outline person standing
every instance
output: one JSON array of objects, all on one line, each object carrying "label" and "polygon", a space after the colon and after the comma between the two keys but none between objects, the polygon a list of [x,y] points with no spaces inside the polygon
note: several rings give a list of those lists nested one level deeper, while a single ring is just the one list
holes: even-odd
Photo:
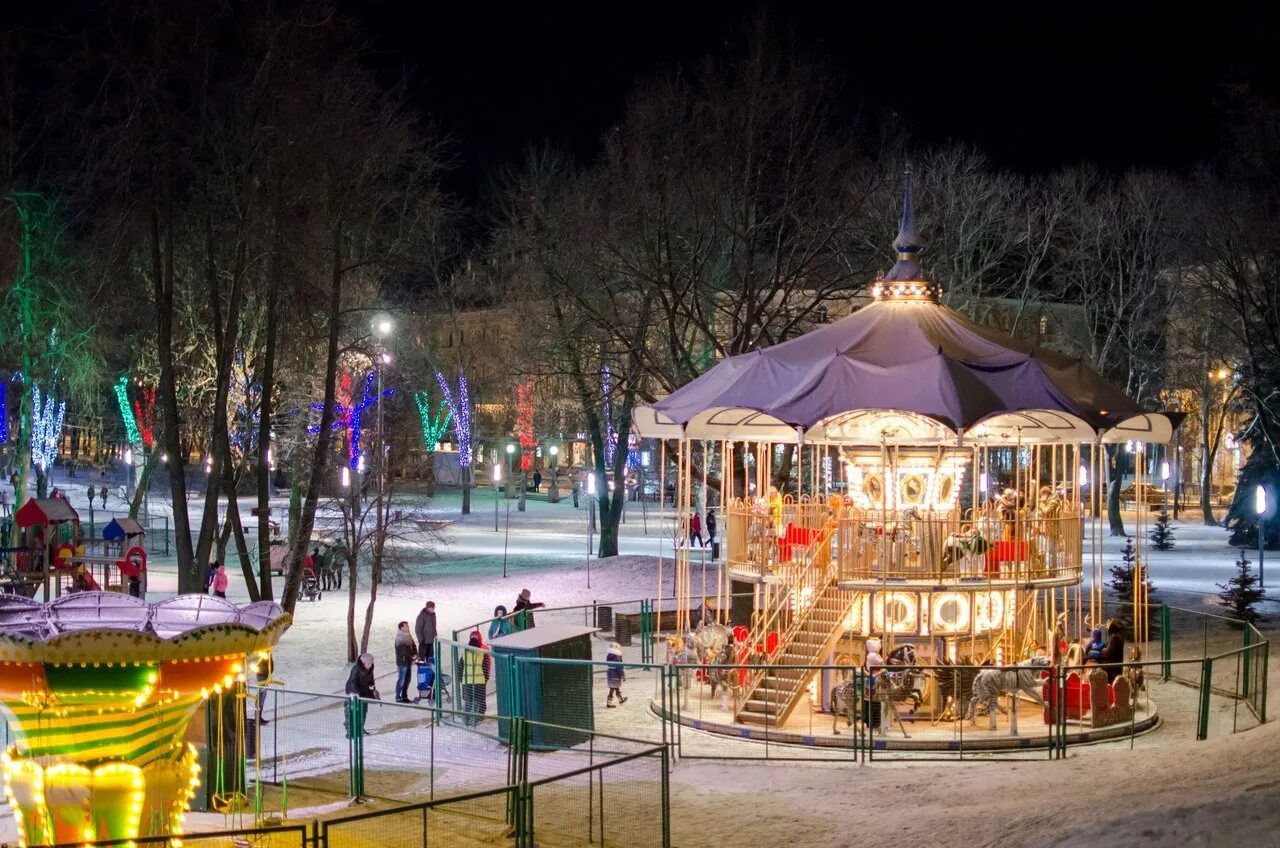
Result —
[{"label": "person standing", "polygon": [[224,564],[217,562],[213,571],[212,584],[213,594],[218,597],[225,599],[229,583],[229,578]]},{"label": "person standing", "polygon": [[423,662],[430,662],[434,654],[434,649],[438,636],[437,626],[436,607],[434,601],[427,600],[423,608],[416,617],[414,628],[414,635],[416,635],[419,657]]},{"label": "person standing", "polygon": [[538,493],[541,484],[542,478],[540,471],[535,470],[532,475],[533,487],[533,492]]},{"label": "person standing", "polygon": [[487,695],[486,688],[490,672],[489,657],[482,649],[482,641],[479,631],[473,631],[469,638],[468,647],[460,661],[460,666],[458,675],[462,686],[464,710],[467,714],[465,721],[467,727],[477,726],[487,710]]},{"label": "person standing", "polygon": [[87,492],[89,503],[90,509],[92,509],[96,494],[95,488],[91,483],[88,487]]},{"label": "person standing", "polygon": [[414,663],[418,653],[416,646],[407,621],[401,621],[398,626],[394,644],[395,658],[397,669],[397,679],[395,697],[397,703],[409,703],[408,692],[409,683],[413,675]]},{"label": "person standing", "polygon": [[714,546],[716,540],[718,525],[714,507],[707,510],[706,520],[707,540],[708,545]]},{"label": "person standing", "polygon": [[625,704],[628,699],[621,693],[621,686],[625,678],[625,671],[622,665],[622,659],[621,646],[615,642],[609,645],[606,660],[608,664],[606,674],[608,689],[608,693],[606,701],[606,707],[611,708],[615,706],[613,702],[616,693],[619,705]]},{"label": "person standing", "polygon": [[525,587],[520,594],[514,608],[516,623],[516,629],[522,630],[531,628],[535,626],[532,610],[544,607],[544,602],[531,602],[531,591]]},{"label": "person standing", "polygon": [[695,511],[690,514],[688,529],[688,541],[689,547],[692,547],[695,539],[699,547],[704,547],[701,531],[701,521],[698,513]]},{"label": "person standing", "polygon": [[1124,627],[1118,619],[1111,619],[1107,626],[1107,642],[1101,653],[1101,664],[1107,675],[1108,683],[1112,683],[1122,674],[1124,658]]},{"label": "person standing", "polygon": [[505,606],[499,605],[494,609],[493,618],[490,624],[489,631],[489,637],[491,642],[495,639],[509,634],[514,631],[514,625],[512,621],[508,616],[508,611]]},{"label": "person standing", "polygon": [[573,505],[575,509],[579,508],[579,500],[580,486],[578,478],[576,474],[571,476],[571,490]]},{"label": "person standing", "polygon": [[267,691],[267,686],[271,679],[274,672],[274,663],[269,653],[264,657],[260,657],[257,668],[256,677],[258,688],[256,704],[256,713],[255,717],[258,724],[266,724],[270,721],[265,717],[265,702]]},{"label": "person standing", "polygon": [[106,509],[107,506],[108,490],[107,484],[103,483],[100,490],[100,497],[102,504],[103,509]]},{"label": "person standing", "polygon": [[[366,699],[381,700],[376,687],[374,671],[374,656],[364,652],[353,666],[344,690],[346,694],[357,698],[354,709],[360,728],[364,727],[364,717],[367,711]],[[351,711],[343,710],[344,724],[347,738],[354,738],[355,730],[350,723]],[[363,734],[368,734],[368,730],[363,730]]]}]

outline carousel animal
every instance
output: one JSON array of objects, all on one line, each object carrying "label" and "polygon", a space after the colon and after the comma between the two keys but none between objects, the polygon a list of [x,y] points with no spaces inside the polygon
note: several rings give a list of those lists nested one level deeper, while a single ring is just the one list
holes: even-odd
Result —
[{"label": "carousel animal", "polygon": [[[894,683],[901,691],[903,697],[896,699],[910,704],[909,713],[914,714],[920,707],[924,699],[924,694],[921,688],[922,682],[928,675],[918,667],[915,647],[910,644],[903,644],[893,650],[887,657],[885,671],[890,675]],[[895,667],[902,667],[902,670],[895,670]]]},{"label": "carousel animal", "polygon": [[734,667],[737,661],[734,644],[732,639],[724,645],[719,654],[709,660],[710,666],[704,669],[704,680],[710,684],[712,699],[716,697],[717,688],[721,689],[721,708],[728,709],[728,699],[736,693],[739,687],[739,669]]},{"label": "carousel animal", "polygon": [[856,678],[851,675],[844,680],[836,684],[830,691],[830,700],[833,718],[832,731],[833,735],[839,735],[838,721],[841,716],[845,717],[847,727],[852,727],[855,722],[855,708],[857,700]]},{"label": "carousel animal", "polygon": [[950,670],[942,669],[935,672],[938,695],[944,709],[936,713],[934,724],[948,720],[955,720],[963,718],[963,708],[971,694],[973,681],[981,669],[975,666],[971,657],[960,657],[958,662],[953,662],[944,656],[938,663],[943,666],[953,666]]},{"label": "carousel animal", "polygon": [[952,570],[959,564],[964,564],[966,573],[981,571],[981,562],[989,548],[989,544],[981,534],[968,535],[952,534],[943,539],[940,561],[941,568],[944,572]]},{"label": "carousel animal", "polygon": [[[881,712],[890,714],[890,722],[896,721],[904,736],[909,737],[898,713],[899,704],[907,704],[909,714],[914,714],[924,700],[920,682],[928,675],[917,666],[917,658],[914,646],[904,643],[893,650],[886,659],[884,665],[877,665],[868,670],[870,682],[867,695],[881,704]],[[839,735],[838,722],[840,717],[845,716],[847,726],[852,727],[857,719],[855,708],[858,698],[856,677],[850,677],[834,686],[830,691],[833,719],[832,733]]]},{"label": "carousel animal", "polygon": [[996,729],[996,712],[1007,712],[998,704],[1001,695],[1024,693],[1042,707],[1044,703],[1039,691],[1042,673],[1049,665],[1049,659],[1042,657],[1033,657],[1012,668],[996,668],[984,669],[975,676],[972,685],[972,693],[966,714],[971,723],[976,723],[976,709],[979,703],[984,704],[991,719],[991,730]]}]

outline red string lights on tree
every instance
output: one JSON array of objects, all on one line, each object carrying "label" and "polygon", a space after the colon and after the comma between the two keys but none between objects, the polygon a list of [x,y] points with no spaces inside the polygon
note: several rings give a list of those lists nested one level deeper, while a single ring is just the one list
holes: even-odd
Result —
[{"label": "red string lights on tree", "polygon": [[521,449],[520,470],[527,471],[532,470],[534,453],[537,445],[533,426],[534,406],[532,385],[528,382],[517,384],[517,414],[516,433]]},{"label": "red string lights on tree", "polygon": [[143,444],[148,448],[152,447],[155,441],[154,432],[156,389],[152,387],[140,390],[132,401],[134,416]]}]

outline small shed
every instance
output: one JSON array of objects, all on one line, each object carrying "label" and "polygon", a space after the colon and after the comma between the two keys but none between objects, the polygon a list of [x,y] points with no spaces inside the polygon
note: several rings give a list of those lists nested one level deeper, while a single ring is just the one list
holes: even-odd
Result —
[{"label": "small shed", "polygon": [[[547,749],[570,747],[587,740],[593,728],[593,707],[591,638],[598,628],[561,624],[544,624],[493,639],[491,646],[497,670],[514,666],[514,673],[497,675],[498,713],[505,716],[522,716],[534,723],[529,727],[529,743],[531,747]],[[499,732],[502,742],[510,742],[510,722],[500,722]],[[566,663],[559,660],[575,660],[580,662]]]},{"label": "small shed", "polygon": [[129,517],[115,517],[103,529],[103,539],[121,543],[122,550],[137,544],[141,544],[146,531],[136,519]]},{"label": "small shed", "polygon": [[[31,573],[27,579],[32,582],[39,578],[43,585],[45,600],[51,599],[49,576],[54,567],[59,565],[54,551],[65,547],[62,558],[68,568],[75,553],[75,541],[78,535],[79,515],[64,498],[30,498],[15,513],[15,525],[23,531],[22,546],[36,551],[30,562]],[[69,525],[69,529],[65,532],[66,540],[62,539],[62,528]]]}]

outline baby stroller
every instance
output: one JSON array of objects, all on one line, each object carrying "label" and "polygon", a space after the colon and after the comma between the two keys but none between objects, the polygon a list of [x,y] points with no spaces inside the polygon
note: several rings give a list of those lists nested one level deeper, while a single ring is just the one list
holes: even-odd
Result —
[{"label": "baby stroller", "polygon": [[322,598],[322,593],[319,580],[314,569],[310,567],[306,567],[303,571],[302,581],[299,594],[301,598],[310,601],[318,601]]},{"label": "baby stroller", "polygon": [[442,673],[437,675],[433,657],[430,661],[417,663],[417,687],[419,694],[419,700],[434,701],[435,692],[434,687],[438,682],[440,689],[441,703],[447,702],[450,698],[449,686],[451,679],[449,675]]}]

